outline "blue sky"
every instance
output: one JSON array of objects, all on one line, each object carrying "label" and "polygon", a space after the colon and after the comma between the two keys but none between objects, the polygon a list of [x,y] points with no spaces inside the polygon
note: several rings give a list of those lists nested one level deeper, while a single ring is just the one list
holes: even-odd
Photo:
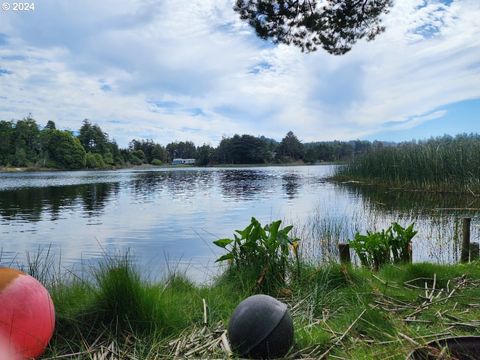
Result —
[{"label": "blue sky", "polygon": [[240,21],[232,9],[232,0],[81,0],[43,0],[35,3],[35,10],[30,12],[0,11],[0,119],[19,119],[30,113],[42,124],[53,119],[59,128],[78,129],[85,117],[97,123],[124,147],[133,138],[151,138],[163,144],[176,140],[193,140],[196,144],[209,143],[215,146],[222,137],[240,133],[268,136],[279,140],[291,129],[303,141],[364,139],[398,141],[465,132],[480,132],[480,2],[476,0],[439,1],[435,0],[397,0],[393,9],[383,20],[388,30],[372,42],[360,42],[345,56],[333,56],[321,51],[307,55],[293,47],[273,45],[257,38],[250,28]]},{"label": "blue sky", "polygon": [[445,111],[445,114],[434,121],[427,121],[409,129],[396,129],[389,131],[387,128],[365,138],[369,140],[381,139],[387,141],[406,141],[414,139],[418,140],[438,136],[442,136],[446,134],[453,135],[461,133],[480,133],[480,100],[477,99],[458,102],[441,107],[441,111]]}]

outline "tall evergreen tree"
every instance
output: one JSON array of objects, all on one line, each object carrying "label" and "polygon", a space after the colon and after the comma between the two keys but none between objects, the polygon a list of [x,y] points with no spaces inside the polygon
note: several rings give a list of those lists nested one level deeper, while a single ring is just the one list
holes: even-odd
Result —
[{"label": "tall evergreen tree", "polygon": [[298,160],[303,159],[304,155],[304,149],[303,145],[294,134],[291,130],[286,135],[282,140],[278,147],[277,151],[277,157],[281,158],[282,156],[286,160],[290,159],[294,160]]}]

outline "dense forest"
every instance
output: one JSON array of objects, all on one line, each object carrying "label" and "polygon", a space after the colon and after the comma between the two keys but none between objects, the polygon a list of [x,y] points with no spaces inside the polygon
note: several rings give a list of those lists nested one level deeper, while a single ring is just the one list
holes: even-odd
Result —
[{"label": "dense forest", "polygon": [[384,143],[355,140],[347,142],[336,141],[326,142],[303,143],[290,131],[280,142],[263,136],[239,135],[223,138],[216,148],[206,144],[197,147],[192,141],[172,142],[164,146],[149,139],[133,139],[127,148],[121,149],[115,141],[96,124],[92,124],[89,120],[84,120],[78,132],[57,129],[54,121],[49,121],[42,128],[31,116],[17,121],[0,121],[0,166],[7,167],[55,168],[62,169],[104,169],[146,164],[159,165],[170,163],[175,158],[188,158],[195,159],[197,165],[201,166],[221,164],[256,164],[302,162],[311,163],[349,160],[374,148],[382,147]]}]

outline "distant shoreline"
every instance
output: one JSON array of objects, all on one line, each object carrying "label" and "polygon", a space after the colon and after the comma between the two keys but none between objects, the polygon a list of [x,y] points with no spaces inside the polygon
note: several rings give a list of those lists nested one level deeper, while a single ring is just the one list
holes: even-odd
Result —
[{"label": "distant shoreline", "polygon": [[0,167],[0,174],[11,173],[20,173],[43,172],[79,171],[100,171],[123,170],[127,169],[142,170],[168,168],[172,169],[177,168],[242,168],[265,167],[278,167],[301,166],[324,165],[337,165],[342,163],[336,162],[325,162],[313,163],[294,162],[290,163],[279,163],[257,164],[222,164],[202,166],[203,167],[192,165],[173,165],[169,164],[161,165],[156,165],[146,164],[135,166],[116,167],[99,169],[88,169],[88,168],[76,170],[36,167]]}]

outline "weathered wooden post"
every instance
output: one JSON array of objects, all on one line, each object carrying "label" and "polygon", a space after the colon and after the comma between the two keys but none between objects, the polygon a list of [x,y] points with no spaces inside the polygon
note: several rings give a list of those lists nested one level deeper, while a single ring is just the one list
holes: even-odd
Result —
[{"label": "weathered wooden post", "polygon": [[478,260],[479,259],[480,251],[480,247],[478,242],[472,242],[470,245],[470,261]]},{"label": "weathered wooden post", "polygon": [[463,237],[461,255],[461,262],[467,262],[469,261],[470,249],[470,234],[471,218],[464,218],[463,221]]},{"label": "weathered wooden post", "polygon": [[348,243],[344,244],[340,243],[338,245],[339,254],[340,258],[340,262],[343,264],[349,264],[351,263],[350,248]]},{"label": "weathered wooden post", "polygon": [[412,241],[410,240],[406,247],[405,251],[405,255],[407,257],[401,260],[407,263],[412,263],[413,261],[413,254]]}]

